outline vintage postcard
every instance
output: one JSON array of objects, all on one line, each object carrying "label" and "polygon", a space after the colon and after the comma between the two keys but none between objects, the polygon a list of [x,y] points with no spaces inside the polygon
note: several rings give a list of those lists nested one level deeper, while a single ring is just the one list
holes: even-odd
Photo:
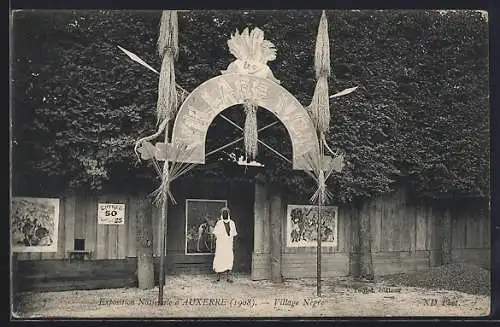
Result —
[{"label": "vintage postcard", "polygon": [[12,319],[106,318],[399,317],[481,317],[490,315],[491,273],[489,49],[488,14],[475,10],[324,10],[177,10],[155,11],[100,10],[20,10],[11,12],[11,147],[13,161],[10,210]]}]

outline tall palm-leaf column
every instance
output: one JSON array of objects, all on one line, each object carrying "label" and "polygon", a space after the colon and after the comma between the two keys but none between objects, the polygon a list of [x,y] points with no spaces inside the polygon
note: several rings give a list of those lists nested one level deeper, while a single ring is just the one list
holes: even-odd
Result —
[{"label": "tall palm-leaf column", "polygon": [[[341,172],[344,165],[344,156],[343,152],[339,150],[333,151],[327,144],[325,135],[329,131],[330,121],[330,98],[336,98],[350,93],[356,90],[358,86],[346,89],[329,97],[329,87],[328,80],[331,74],[330,59],[330,43],[328,32],[328,23],[325,11],[323,9],[318,28],[315,51],[314,61],[314,65],[316,84],[311,103],[306,108],[315,127],[319,143],[318,152],[313,155],[306,157],[310,168],[312,172],[308,172],[311,177],[316,181],[317,185],[316,191],[311,198],[311,202],[316,203],[318,212],[317,229],[317,296],[321,296],[321,246],[322,230],[324,222],[322,218],[322,207],[334,196],[326,187],[326,182],[333,172]],[[326,149],[329,155],[324,155]]]}]

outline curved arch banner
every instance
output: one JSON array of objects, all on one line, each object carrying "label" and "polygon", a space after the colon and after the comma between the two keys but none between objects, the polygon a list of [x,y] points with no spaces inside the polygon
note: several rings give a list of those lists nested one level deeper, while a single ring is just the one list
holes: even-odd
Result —
[{"label": "curved arch banner", "polygon": [[186,146],[190,148],[189,156],[182,161],[187,162],[205,164],[205,144],[207,131],[214,118],[224,110],[234,105],[241,104],[246,100],[250,99],[260,107],[272,112],[285,126],[291,139],[293,152],[293,168],[299,170],[309,170],[306,158],[308,154],[313,155],[318,151],[318,140],[315,129],[306,110],[294,96],[280,85],[268,79],[251,75],[237,74],[226,74],[212,78],[199,86],[186,98],[180,108],[175,121],[172,134],[172,146]]}]

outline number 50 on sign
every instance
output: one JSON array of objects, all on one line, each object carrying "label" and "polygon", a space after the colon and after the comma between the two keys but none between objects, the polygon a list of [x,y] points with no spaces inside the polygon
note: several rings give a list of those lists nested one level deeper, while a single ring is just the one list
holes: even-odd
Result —
[{"label": "number 50 on sign", "polygon": [[125,204],[116,204],[102,203],[98,203],[98,224],[124,224],[125,212]]}]

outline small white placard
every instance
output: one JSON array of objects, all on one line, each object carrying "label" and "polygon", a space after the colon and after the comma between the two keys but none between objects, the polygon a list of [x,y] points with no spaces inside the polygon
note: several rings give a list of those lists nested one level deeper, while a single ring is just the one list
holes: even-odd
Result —
[{"label": "small white placard", "polygon": [[98,203],[98,224],[124,224],[125,214],[125,204]]}]

